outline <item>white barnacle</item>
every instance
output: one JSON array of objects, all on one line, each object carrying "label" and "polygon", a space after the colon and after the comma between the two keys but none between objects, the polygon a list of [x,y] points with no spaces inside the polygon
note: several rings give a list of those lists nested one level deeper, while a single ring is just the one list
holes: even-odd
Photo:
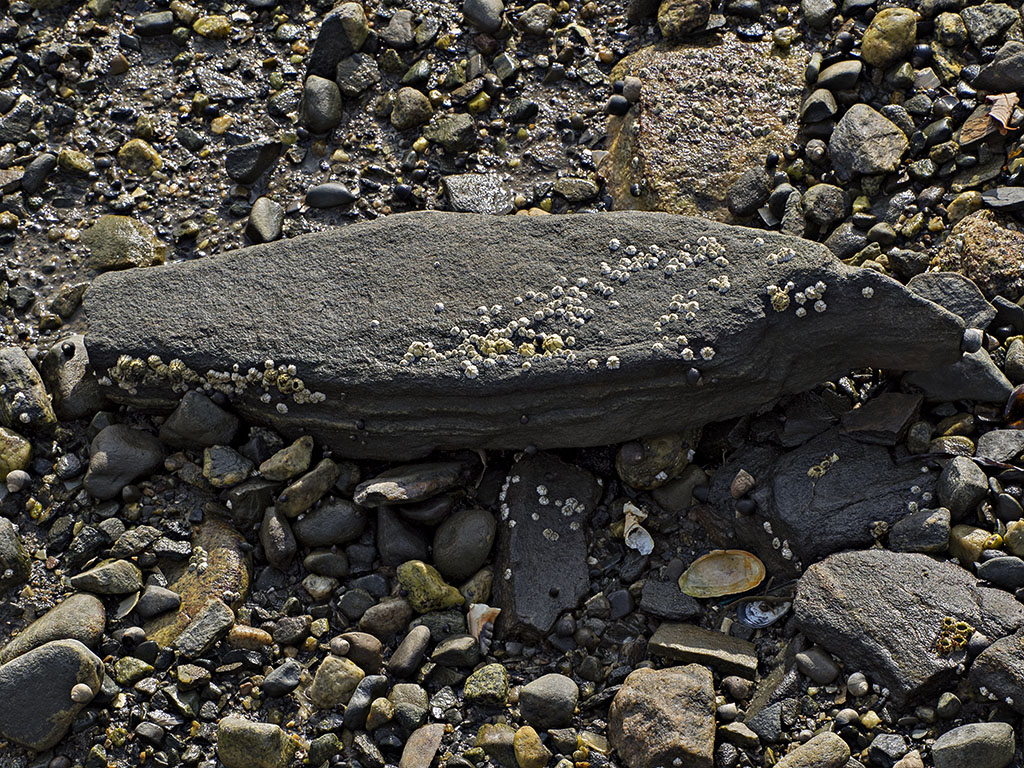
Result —
[{"label": "white barnacle", "polygon": [[587,366],[592,370],[596,369],[599,365],[599,360],[591,358],[587,362]]},{"label": "white barnacle", "polygon": [[795,314],[797,317],[801,318],[805,317],[807,313],[805,308],[801,306],[796,309]]},{"label": "white barnacle", "polygon": [[686,361],[692,361],[695,357],[693,350],[689,347],[685,347],[680,353],[681,358]]},{"label": "white barnacle", "polygon": [[619,249],[621,245],[620,241],[616,238],[613,238],[609,241],[608,246],[609,250],[614,252]]},{"label": "white barnacle", "polygon": [[286,404],[282,402],[276,403],[276,410],[282,415],[288,413],[288,408]]},{"label": "white barnacle", "polygon": [[822,313],[826,311],[827,307],[826,303],[820,299],[815,302],[814,306],[814,310],[819,313]]},{"label": "white barnacle", "polygon": [[703,360],[709,361],[713,358],[715,354],[715,350],[710,346],[705,346],[700,350],[700,354]]},{"label": "white barnacle", "polygon": [[874,291],[872,287],[868,286],[863,288],[861,292],[862,296],[866,299],[870,299],[874,296]]},{"label": "white barnacle", "polygon": [[613,355],[608,357],[606,361],[606,367],[609,369],[618,369],[620,366],[620,359],[616,356]]},{"label": "white barnacle", "polygon": [[437,301],[434,306],[434,312],[439,313],[443,312],[445,308],[443,302]]}]

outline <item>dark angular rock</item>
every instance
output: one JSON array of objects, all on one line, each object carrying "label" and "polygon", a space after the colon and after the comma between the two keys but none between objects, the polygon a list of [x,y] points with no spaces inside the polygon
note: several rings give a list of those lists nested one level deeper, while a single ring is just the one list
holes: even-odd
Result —
[{"label": "dark angular rock", "polygon": [[[236,412],[274,426],[291,439],[307,433],[343,456],[394,459],[423,456],[436,448],[507,448],[603,445],[748,413],[785,393],[798,392],[860,367],[917,370],[957,360],[963,328],[958,318],[872,270],[856,270],[838,263],[817,243],[667,214],[618,213],[589,216],[482,218],[433,212],[399,215],[159,269],[100,275],[85,299],[90,324],[85,344],[97,369],[113,368],[122,354],[179,358],[195,371],[230,371],[236,361],[244,370],[267,359],[294,361],[306,388],[324,393],[324,403],[289,403],[288,413],[261,402],[262,388],[253,386],[234,403]],[[515,350],[509,363],[463,371],[457,359],[426,366],[410,350],[431,342],[439,352],[455,350],[451,326],[478,327],[477,307],[500,305],[499,324],[520,316],[513,300],[530,290],[550,292],[558,276],[611,283],[600,271],[601,260],[616,261],[608,242],[658,244],[668,252],[713,236],[732,266],[713,270],[730,275],[728,293],[708,290],[709,268],[685,269],[666,281],[664,267],[633,273],[628,283],[616,282],[614,299],[592,292],[583,303],[594,315],[574,331],[577,358],[521,358]],[[686,329],[695,360],[683,361],[672,343],[659,352],[660,335],[638,330],[667,311],[673,295],[693,287],[703,293],[694,321]],[[784,312],[773,311],[765,286],[789,281],[801,287],[824,282],[826,311],[795,317],[796,302]],[[156,379],[133,394],[111,387],[107,395],[120,401],[169,399],[169,387]],[[537,332],[559,333],[560,325],[527,319]],[[691,367],[702,386],[684,383]],[[345,311],[321,312],[323,307],[345,307]],[[612,299],[630,310],[609,308]]]},{"label": "dark angular rock", "polygon": [[89,364],[89,360],[83,336],[77,334],[66,338],[54,345],[41,361],[40,372],[47,389],[52,398],[54,412],[61,420],[72,420],[89,417],[103,409],[105,402],[96,376]]},{"label": "dark angular rock", "polygon": [[239,424],[238,418],[219,407],[203,394],[193,390],[184,395],[178,407],[170,415],[159,430],[159,437],[162,442],[174,448],[200,448],[231,444],[238,430]]},{"label": "dark angular rock", "polygon": [[294,659],[287,659],[264,678],[262,689],[268,696],[276,698],[284,696],[298,687],[303,669],[302,665]]},{"label": "dark angular rock", "polygon": [[589,588],[586,536],[587,519],[601,497],[601,488],[591,475],[550,455],[540,454],[519,460],[510,470],[501,510],[498,563],[496,568],[494,591],[501,610],[498,630],[514,636],[548,633],[561,614],[576,607]]},{"label": "dark angular rock", "polygon": [[263,140],[234,146],[228,149],[225,155],[225,168],[228,175],[237,182],[244,184],[251,184],[276,163],[281,153],[283,148],[280,142]]},{"label": "dark angular rock", "polygon": [[677,583],[649,580],[644,583],[640,604],[641,610],[659,617],[676,621],[685,621],[699,615],[702,611],[702,607],[696,599],[681,592]]},{"label": "dark angular rock", "polygon": [[907,374],[903,380],[905,388],[922,392],[928,401],[942,401],[969,400],[1005,404],[1013,388],[1009,381],[994,363],[986,350],[980,349],[962,356],[957,362],[930,370]]},{"label": "dark angular rock", "polygon": [[12,522],[6,518],[0,518],[0,593],[29,582],[31,574],[31,559],[23,544]]},{"label": "dark angular rock", "polygon": [[870,400],[862,406],[844,413],[841,419],[841,432],[861,442],[892,446],[900,442],[909,426],[919,413],[923,398],[919,395],[888,392]]},{"label": "dark angular rock", "polygon": [[335,8],[324,18],[309,56],[307,67],[307,73],[326,78],[332,78],[341,59],[350,56],[361,48],[365,42],[368,34],[368,24],[361,4],[354,2],[346,2]]},{"label": "dark angular rock", "polygon": [[991,62],[984,67],[972,83],[972,87],[994,93],[1004,93],[1018,91],[1024,89],[1024,43],[1017,41],[1009,41],[1000,48]]},{"label": "dark angular rock", "polygon": [[[839,550],[870,545],[874,540],[873,528],[876,521],[897,522],[906,512],[906,504],[920,498],[909,490],[916,485],[922,492],[934,490],[934,475],[922,475],[919,464],[895,462],[886,447],[862,443],[829,430],[788,453],[766,445],[752,445],[739,449],[711,479],[709,503],[698,508],[699,517],[715,541],[725,547],[751,550],[765,562],[770,573],[800,574],[796,563],[809,564]],[[739,469],[745,469],[756,478],[768,478],[767,482],[759,483],[749,495],[757,504],[756,515],[736,515],[736,503],[728,490]]]},{"label": "dark angular rock", "polygon": [[298,542],[307,547],[325,547],[346,543],[360,536],[366,526],[366,514],[346,500],[333,499],[309,512],[291,524],[292,530]]}]

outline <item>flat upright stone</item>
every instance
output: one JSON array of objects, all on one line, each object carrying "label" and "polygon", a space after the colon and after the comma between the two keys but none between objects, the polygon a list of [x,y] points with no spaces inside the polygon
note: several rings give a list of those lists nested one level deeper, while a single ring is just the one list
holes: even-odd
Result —
[{"label": "flat upright stone", "polygon": [[220,598],[214,598],[191,620],[175,641],[175,647],[181,655],[187,658],[196,658],[211,647],[230,630],[234,623],[235,617],[233,612]]},{"label": "flat upright stone", "polygon": [[494,584],[495,604],[503,610],[498,620],[498,630],[514,636],[544,635],[548,632],[562,613],[575,608],[589,589],[586,532],[589,517],[601,498],[601,488],[590,474],[548,454],[539,454],[521,459],[511,468],[503,494],[499,523],[499,552]]},{"label": "flat upright stone", "polygon": [[705,629],[694,624],[663,622],[649,641],[650,652],[660,657],[684,663],[694,663],[712,667],[724,675],[737,675],[754,680],[757,668],[757,658],[754,644],[719,632]]},{"label": "flat upright stone", "polygon": [[[234,413],[273,426],[291,440],[308,433],[339,456],[396,460],[424,456],[436,449],[554,447],[604,445],[749,413],[785,393],[800,392],[856,368],[925,369],[959,360],[963,329],[960,319],[875,271],[847,267],[814,242],[697,219],[639,212],[567,216],[493,218],[435,212],[402,214],[165,267],[100,275],[86,296],[87,346],[93,366],[119,384],[105,389],[116,401],[172,408],[179,402],[174,386],[208,383],[232,396]],[[785,286],[789,280],[800,290],[820,283],[827,289],[817,309],[770,301],[768,286]],[[629,245],[661,256],[643,260],[650,268],[615,275]],[[245,386],[223,381],[237,362],[240,371],[254,369]],[[451,328],[486,330],[473,348]],[[295,365],[295,374],[261,375],[266,359],[280,368]],[[138,365],[154,354],[177,366]],[[686,310],[672,297],[698,291]],[[704,262],[684,269],[685,249]],[[510,340],[499,333],[514,321],[517,331]],[[495,354],[493,368],[482,357]]]},{"label": "flat upright stone", "polygon": [[800,579],[793,606],[798,626],[806,636],[843,660],[848,668],[860,670],[872,681],[890,689],[897,706],[915,698],[936,693],[954,684],[965,655],[963,649],[942,656],[934,649],[945,616],[964,621],[992,639],[1003,638],[1024,624],[1024,607],[1005,591],[981,586],[969,572],[953,563],[935,560],[923,554],[868,550],[836,554],[810,567]]},{"label": "flat upright stone", "polygon": [[99,692],[104,675],[103,664],[97,656],[77,640],[56,640],[37,647],[0,667],[0,735],[31,750],[42,751],[54,746],[62,739],[78,713],[88,702],[75,702],[71,696],[71,690],[78,684],[85,684],[94,695]]},{"label": "flat upright stone", "polygon": [[[730,218],[725,193],[753,163],[763,167],[763,157],[781,142],[785,144],[796,138],[807,55],[795,45],[787,55],[778,56],[770,42],[742,40],[728,31],[720,36],[704,36],[669,47],[660,44],[644,48],[623,59],[614,69],[613,79],[637,76],[644,82],[639,99],[624,117],[609,120],[610,153],[601,168],[617,209],[656,210],[688,215],[699,214],[722,220]],[[712,87],[719,77],[730,80],[729,88]],[[633,184],[639,184],[640,196],[633,195]],[[693,121],[698,124],[681,130],[681,125]]]},{"label": "flat upright stone", "polygon": [[[832,429],[787,452],[763,443],[745,446],[736,451],[713,476],[709,488],[709,503],[698,508],[699,518],[715,542],[724,547],[750,550],[763,560],[770,574],[798,576],[802,567],[843,549],[869,546],[874,542],[873,527],[878,520],[893,524],[904,515],[907,504],[920,498],[909,490],[915,486],[924,491],[934,491],[935,474],[921,474],[920,464],[895,462],[887,447],[859,442]],[[763,478],[748,495],[757,503],[757,515],[736,515],[736,503],[728,490],[739,469],[745,469],[756,478]]]}]

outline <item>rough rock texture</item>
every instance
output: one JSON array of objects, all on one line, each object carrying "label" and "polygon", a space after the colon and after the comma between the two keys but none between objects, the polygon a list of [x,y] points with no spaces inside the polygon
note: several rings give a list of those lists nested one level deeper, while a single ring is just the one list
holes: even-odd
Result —
[{"label": "rough rock texture", "polygon": [[847,180],[858,174],[879,174],[895,170],[909,143],[905,134],[893,123],[866,104],[856,104],[848,110],[837,124],[829,143],[830,152],[835,170],[840,179]]},{"label": "rough rock texture", "polygon": [[75,640],[57,640],[32,650],[0,667],[0,735],[32,750],[41,751],[50,748],[60,741],[84,704],[71,700],[71,689],[78,683],[87,684],[94,694],[99,692],[104,673],[101,660],[81,643]]},{"label": "rough rock texture", "polygon": [[1017,301],[1024,292],[1024,273],[1019,256],[1024,248],[1024,231],[1017,225],[991,211],[977,212],[963,218],[955,226],[931,264],[942,270],[958,272],[973,280],[989,300],[999,294],[1011,301]]},{"label": "rough rock texture", "polygon": [[805,635],[842,659],[851,668],[861,670],[874,682],[889,688],[898,707],[907,701],[943,690],[957,679],[957,668],[964,660],[964,651],[939,656],[935,644],[945,616],[964,621],[992,639],[1002,638],[1024,624],[1024,607],[1007,592],[979,586],[977,580],[961,567],[920,554],[896,553],[880,550],[840,553],[810,567],[799,580],[794,609],[798,626]]},{"label": "rough rock texture", "polygon": [[[909,490],[916,486],[923,491],[934,490],[935,474],[922,474],[919,462],[896,463],[886,447],[864,443],[830,430],[787,453],[769,445],[751,445],[735,452],[712,479],[708,504],[697,507],[698,515],[716,542],[722,547],[747,549],[761,557],[770,573],[799,575],[799,562],[805,566],[842,549],[868,546],[874,541],[872,530],[876,520],[893,524],[907,513],[907,504],[920,498]],[[756,478],[764,478],[749,495],[757,504],[756,515],[736,515],[736,503],[728,491],[732,480],[742,467]],[[819,478],[808,475],[812,468],[819,467],[829,458],[828,468]],[[787,559],[784,547],[793,555]]]},{"label": "rough rock texture", "polygon": [[[614,70],[613,80],[635,75],[644,81],[640,99],[624,118],[613,117],[609,122],[610,152],[604,171],[617,209],[645,209],[687,214],[701,213],[724,221],[729,216],[724,194],[751,163],[763,164],[764,155],[795,138],[806,54],[795,46],[787,56],[773,55],[771,43],[741,41],[730,33],[721,37],[710,36],[680,46],[651,45],[624,59]],[[728,78],[731,87],[697,91],[692,86],[699,81],[711,81]],[[679,127],[697,118],[702,125],[689,130]],[[639,184],[641,195],[637,198],[629,190],[633,184]],[[750,128],[742,129],[739,120],[748,121]],[[640,158],[637,168],[632,166],[633,157]],[[764,82],[772,82],[772,88],[763,88]]]},{"label": "rough rock texture", "polygon": [[[588,518],[600,499],[602,489],[591,475],[550,455],[541,454],[518,461],[512,468],[503,494],[499,524],[499,552],[494,585],[496,603],[502,610],[498,623],[499,630],[514,635],[546,634],[561,614],[576,607],[589,588],[589,571],[585,533]],[[549,566],[555,561],[560,565],[556,570]]]},{"label": "rough rock texture", "polygon": [[628,768],[652,768],[671,765],[675,768],[712,768],[715,722],[715,696],[711,670],[696,664],[658,670],[640,669],[630,673],[612,702],[609,712],[608,736],[610,742]]},{"label": "rough rock texture", "polygon": [[653,655],[686,663],[697,663],[714,668],[724,675],[737,675],[752,679],[756,676],[757,658],[754,645],[748,641],[692,624],[671,622],[663,622],[649,640],[650,650]]},{"label": "rough rock texture", "polygon": [[[700,220],[661,214],[617,213],[590,216],[486,218],[437,212],[404,214],[168,267],[99,276],[87,295],[89,357],[98,370],[117,377],[128,389],[108,388],[110,396],[139,405],[173,407],[178,401],[169,384],[192,375],[169,370],[142,375],[134,364],[118,365],[119,355],[179,359],[195,372],[263,369],[263,361],[294,365],[306,392],[323,392],[325,402],[302,404],[275,389],[271,404],[261,404],[262,386],[250,384],[234,404],[241,415],[273,425],[290,438],[309,433],[340,455],[396,460],[423,455],[436,448],[508,448],[600,445],[751,412],[782,393],[800,391],[854,368],[920,369],[957,360],[962,332],[961,320],[874,271],[846,268],[816,243]],[[481,328],[477,307],[500,305],[491,320],[498,329],[521,317],[547,335],[525,358],[517,336],[506,360],[489,369],[481,360],[464,372],[451,327]],[[614,239],[664,253],[657,267],[632,273],[605,296],[614,279],[601,273],[601,261],[616,265],[625,252],[608,249]],[[789,280],[801,289],[821,281],[827,286],[821,309],[799,317],[795,300],[783,311],[773,311],[766,288]],[[581,328],[533,316],[559,294],[579,313],[592,314]],[[666,276],[665,267],[685,244],[697,256],[701,238],[714,238],[707,261]],[[698,290],[693,322],[671,321],[658,332],[654,326],[690,288]],[[544,343],[554,350],[572,335],[576,359],[538,354]],[[453,357],[429,365],[415,354],[428,354],[427,344]],[[575,283],[587,279],[588,298],[574,296]],[[514,303],[532,289],[549,297]],[[677,337],[685,331],[688,346],[679,350]],[[277,379],[287,392],[297,384]]]}]

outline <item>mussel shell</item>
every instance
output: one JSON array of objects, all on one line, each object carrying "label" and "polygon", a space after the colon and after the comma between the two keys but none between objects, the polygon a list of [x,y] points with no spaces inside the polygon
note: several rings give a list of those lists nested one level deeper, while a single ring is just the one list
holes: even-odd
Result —
[{"label": "mussel shell", "polygon": [[790,602],[777,602],[761,600],[742,601],[737,608],[737,618],[740,623],[753,628],[761,628],[766,627],[776,622],[788,612],[791,606]]},{"label": "mussel shell", "polygon": [[754,555],[743,550],[713,550],[694,561],[679,579],[680,590],[686,594],[699,598],[707,598],[744,593],[758,586],[765,579],[766,569],[761,560]]}]

